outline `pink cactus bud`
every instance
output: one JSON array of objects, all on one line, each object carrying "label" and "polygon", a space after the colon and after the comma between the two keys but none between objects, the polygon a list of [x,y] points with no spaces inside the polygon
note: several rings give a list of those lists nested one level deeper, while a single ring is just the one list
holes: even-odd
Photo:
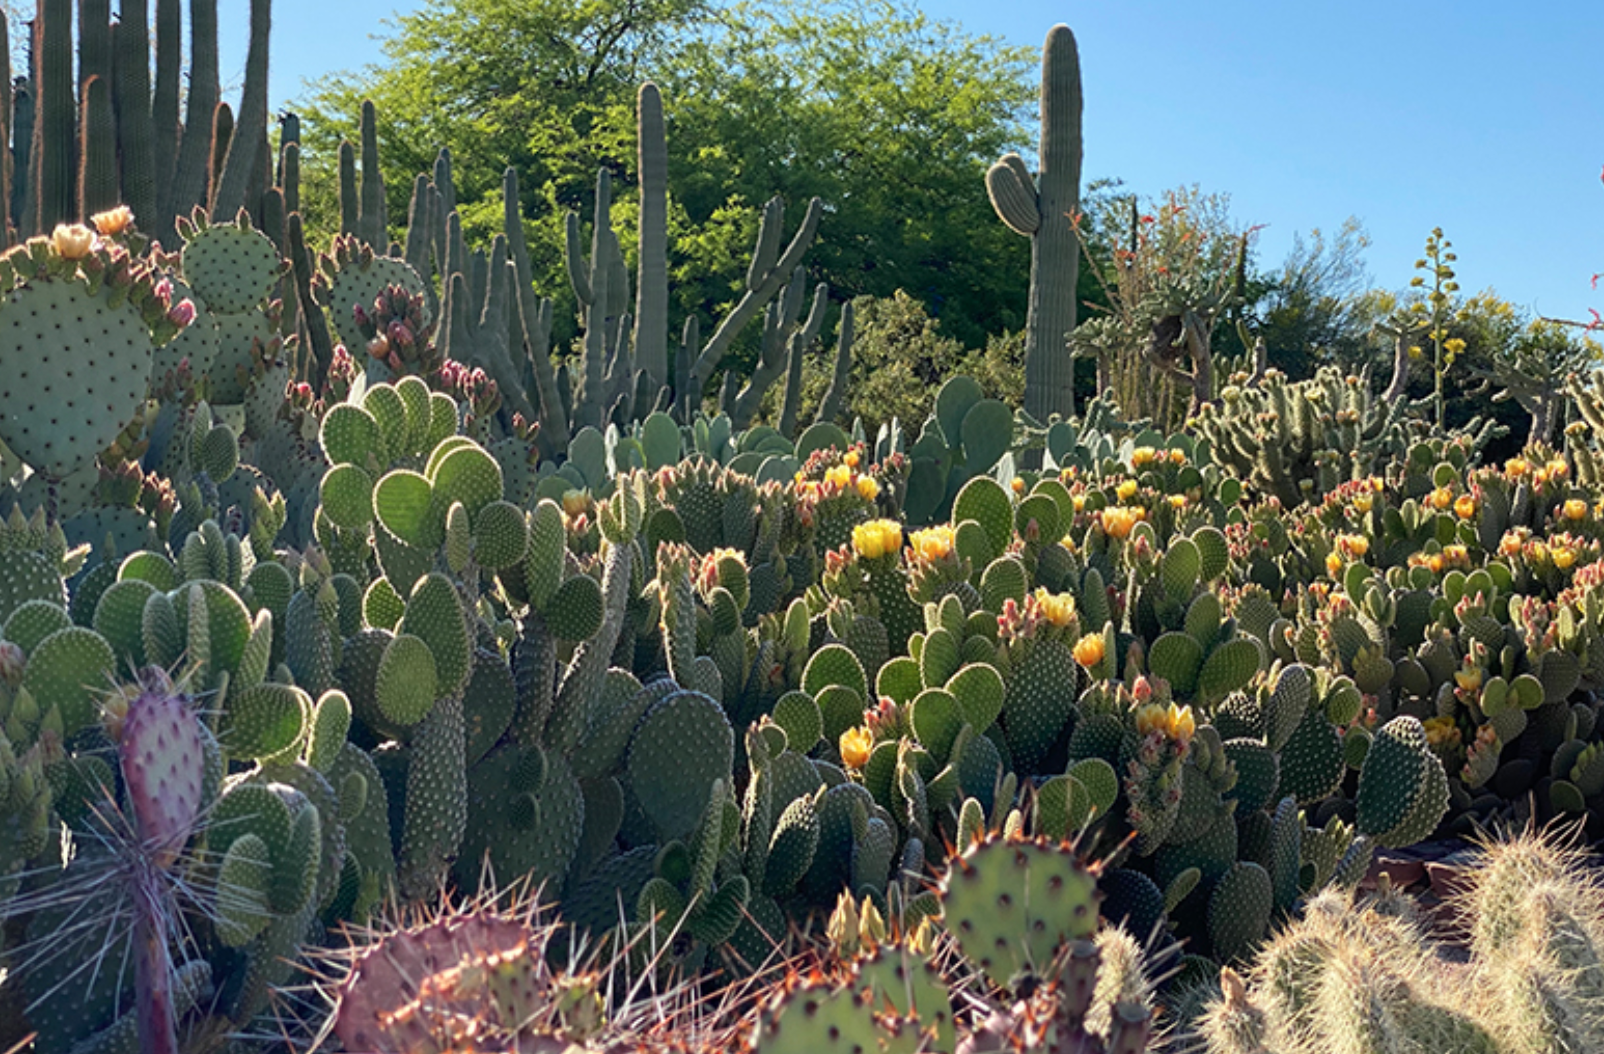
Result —
[{"label": "pink cactus bud", "polygon": [[387,358],[390,353],[389,341],[382,335],[374,338],[367,344],[367,352],[373,358],[383,360]]},{"label": "pink cactus bud", "polygon": [[357,304],[353,306],[353,314],[354,320],[359,328],[366,328],[370,323],[368,314],[361,304]]},{"label": "pink cactus bud", "polygon": [[1153,695],[1153,687],[1145,675],[1137,678],[1132,688],[1132,695],[1139,704],[1144,704],[1150,701]]},{"label": "pink cactus bud", "polygon": [[387,336],[392,344],[404,348],[411,347],[414,341],[414,335],[405,323],[399,320],[392,320],[387,328]]},{"label": "pink cactus bud", "polygon": [[191,299],[186,299],[171,307],[167,313],[168,319],[179,327],[186,327],[193,322],[196,316],[196,308]]}]

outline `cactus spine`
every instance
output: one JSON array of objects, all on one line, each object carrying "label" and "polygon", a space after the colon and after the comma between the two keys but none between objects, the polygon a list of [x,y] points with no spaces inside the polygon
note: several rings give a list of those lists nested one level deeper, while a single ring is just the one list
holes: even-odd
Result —
[{"label": "cactus spine", "polygon": [[1082,149],[1082,93],[1076,40],[1068,26],[1057,25],[1049,32],[1043,50],[1041,104],[1041,170],[1034,184],[1021,158],[1011,152],[992,165],[986,177],[989,196],[1002,222],[1032,240],[1032,266],[1027,317],[1025,410],[1040,421],[1055,413],[1068,417],[1074,413],[1073,359],[1067,347],[1068,334],[1075,326],[1079,244],[1074,224],[1078,210]]}]

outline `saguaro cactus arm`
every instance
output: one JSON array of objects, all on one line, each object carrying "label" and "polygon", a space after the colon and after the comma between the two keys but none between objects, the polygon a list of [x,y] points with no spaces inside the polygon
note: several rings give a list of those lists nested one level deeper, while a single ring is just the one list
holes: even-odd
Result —
[{"label": "saguaro cactus arm", "polygon": [[1055,413],[1068,417],[1074,413],[1073,360],[1067,337],[1075,327],[1079,245],[1075,228],[1082,158],[1082,93],[1076,41],[1068,26],[1058,25],[1049,32],[1044,45],[1042,64],[1040,174],[1033,182],[1024,162],[1015,154],[1004,155],[986,174],[987,192],[1000,218],[1012,229],[1032,239],[1032,266],[1027,315],[1025,362],[1026,371],[1025,410],[1040,421]]}]

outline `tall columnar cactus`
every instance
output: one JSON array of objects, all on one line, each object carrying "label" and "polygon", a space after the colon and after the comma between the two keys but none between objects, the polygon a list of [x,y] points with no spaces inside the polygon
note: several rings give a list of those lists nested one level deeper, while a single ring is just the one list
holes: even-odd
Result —
[{"label": "tall columnar cactus", "polygon": [[1076,323],[1076,293],[1080,248],[1076,229],[1082,156],[1082,93],[1076,40],[1068,26],[1057,25],[1049,32],[1044,45],[1042,63],[1040,173],[1034,181],[1020,156],[1008,153],[986,172],[987,191],[999,216],[1013,230],[1032,239],[1032,267],[1027,316],[1025,410],[1040,421],[1055,413],[1067,417],[1074,413],[1073,359],[1068,348],[1068,335]]},{"label": "tall columnar cactus", "polygon": [[649,82],[640,86],[637,103],[637,152],[640,187],[639,256],[635,316],[634,351],[636,366],[648,375],[651,391],[669,381],[667,350],[668,322],[667,226],[667,152],[661,94],[655,85]]}]

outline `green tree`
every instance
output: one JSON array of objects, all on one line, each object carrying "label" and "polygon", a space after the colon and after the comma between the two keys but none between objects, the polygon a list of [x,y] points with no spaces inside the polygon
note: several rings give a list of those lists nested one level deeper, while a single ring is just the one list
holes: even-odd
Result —
[{"label": "green tree", "polygon": [[[461,210],[471,238],[498,225],[500,173],[508,163],[518,166],[539,289],[563,298],[561,215],[585,207],[597,166],[612,169],[620,203],[614,214],[626,251],[633,253],[634,88],[652,79],[664,90],[670,155],[671,260],[678,316],[698,312],[705,321],[737,295],[763,201],[783,194],[793,224],[812,195],[822,197],[828,210],[808,267],[840,297],[909,291],[966,344],[1022,324],[1028,253],[993,222],[982,181],[992,155],[1025,143],[1031,101],[1033,51],[970,35],[893,0],[839,0],[714,6],[699,0],[430,0],[421,11],[397,18],[383,65],[318,81],[302,109],[308,184],[332,170],[340,138],[353,138],[361,99],[376,101],[392,217],[403,218],[412,177],[430,166],[439,146],[451,148]],[[326,202],[312,225],[326,233],[336,221]],[[573,333],[570,313],[559,309],[559,336]]]}]

